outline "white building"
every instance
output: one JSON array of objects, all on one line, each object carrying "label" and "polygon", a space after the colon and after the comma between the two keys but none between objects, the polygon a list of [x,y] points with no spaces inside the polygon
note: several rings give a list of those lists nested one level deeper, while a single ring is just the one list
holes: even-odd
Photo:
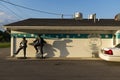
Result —
[{"label": "white building", "polygon": [[[44,47],[44,56],[49,57],[97,57],[97,55],[102,47],[111,47],[118,43],[119,43],[120,34],[119,29],[120,31],[120,21],[117,21],[113,19],[84,19],[80,20],[72,19],[31,19],[33,18],[5,25],[5,28],[11,30],[11,55],[13,55],[13,54],[19,46],[19,44],[22,39],[22,37],[26,37],[26,38],[28,41],[27,53],[27,57],[36,57],[36,55],[35,50],[33,46],[29,45],[29,43],[32,43],[35,38],[38,35],[36,34],[41,34],[43,38],[47,41],[47,43]],[[22,51],[16,56],[19,57],[23,56],[23,52]]]}]

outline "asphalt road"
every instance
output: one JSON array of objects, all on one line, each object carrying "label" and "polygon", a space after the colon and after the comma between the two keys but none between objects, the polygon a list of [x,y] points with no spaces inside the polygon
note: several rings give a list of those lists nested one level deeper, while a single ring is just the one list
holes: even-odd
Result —
[{"label": "asphalt road", "polygon": [[[42,60],[40,59],[36,60],[18,59],[6,59],[6,57],[8,54],[9,53],[4,53],[3,57],[0,51],[0,80],[120,80],[120,63],[118,62],[108,62],[101,60],[45,60],[47,59]],[[7,48],[5,52],[10,51]]]}]

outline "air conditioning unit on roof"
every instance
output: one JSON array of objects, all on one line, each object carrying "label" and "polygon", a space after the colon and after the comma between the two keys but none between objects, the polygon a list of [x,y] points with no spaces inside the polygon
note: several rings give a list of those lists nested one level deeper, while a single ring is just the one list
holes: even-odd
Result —
[{"label": "air conditioning unit on roof", "polygon": [[96,19],[96,14],[90,14],[88,18],[89,19]]},{"label": "air conditioning unit on roof", "polygon": [[120,13],[119,13],[113,18],[117,21],[120,21]]},{"label": "air conditioning unit on roof", "polygon": [[77,20],[82,20],[83,18],[83,17],[82,13],[78,12],[77,12],[74,14],[74,18]]}]

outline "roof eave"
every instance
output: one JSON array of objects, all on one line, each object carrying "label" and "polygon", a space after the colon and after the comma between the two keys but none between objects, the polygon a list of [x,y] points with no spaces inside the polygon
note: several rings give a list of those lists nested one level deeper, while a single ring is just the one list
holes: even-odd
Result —
[{"label": "roof eave", "polygon": [[23,30],[21,29],[28,30],[120,30],[120,26],[4,26],[4,28],[12,30]]}]

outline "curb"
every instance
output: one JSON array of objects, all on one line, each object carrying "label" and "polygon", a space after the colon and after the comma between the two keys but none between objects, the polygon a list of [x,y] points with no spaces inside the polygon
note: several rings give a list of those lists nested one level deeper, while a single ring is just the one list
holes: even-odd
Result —
[{"label": "curb", "polygon": [[45,60],[45,61],[49,60],[47,61],[51,60],[49,61],[53,60],[54,61],[61,60],[68,61],[66,60],[70,61],[70,60],[74,61],[77,60],[75,61],[80,60],[103,60],[99,58],[87,58],[89,57],[85,58],[87,57],[83,58],[79,58],[81,57],[75,58],[57,58],[59,57],[55,58],[57,57],[49,58],[42,58],[44,59],[40,58],[28,57],[27,58],[21,57],[14,57],[16,58],[10,57],[6,57],[6,60]]}]

